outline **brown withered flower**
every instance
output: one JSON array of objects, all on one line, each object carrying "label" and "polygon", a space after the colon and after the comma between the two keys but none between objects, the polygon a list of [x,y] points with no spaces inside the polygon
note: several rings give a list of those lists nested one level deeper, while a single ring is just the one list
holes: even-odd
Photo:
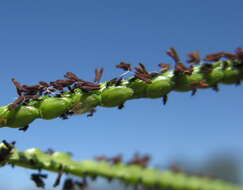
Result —
[{"label": "brown withered flower", "polygon": [[224,57],[228,59],[233,60],[237,59],[237,55],[235,54],[230,53],[226,52],[223,52]]},{"label": "brown withered flower", "polygon": [[177,74],[182,74],[191,75],[193,71],[193,67],[191,64],[191,66],[187,68],[184,64],[180,63],[177,63],[175,67],[174,73]]},{"label": "brown withered flower", "polygon": [[161,68],[160,72],[163,73],[169,70],[170,69],[170,65],[168,64],[160,63],[158,66]]},{"label": "brown withered flower", "polygon": [[137,165],[142,167],[145,168],[148,166],[149,162],[151,159],[152,158],[148,155],[140,156],[142,155],[137,154],[136,153],[130,161],[129,160],[127,164],[130,165]]},{"label": "brown withered flower", "polygon": [[110,80],[106,83],[106,87],[114,85],[116,86],[120,86],[122,82],[122,77],[117,77],[119,78],[114,78]]},{"label": "brown withered flower", "polygon": [[176,75],[179,74],[184,74],[191,75],[192,71],[193,71],[193,67],[192,66],[188,68],[181,62],[179,57],[177,53],[175,48],[171,47],[173,48],[170,48],[170,49],[166,51],[167,55],[169,55],[175,62],[175,68],[174,72]]},{"label": "brown withered flower", "polygon": [[94,82],[99,83],[102,77],[104,69],[102,68],[96,68],[95,71],[95,77]]},{"label": "brown withered flower", "polygon": [[111,164],[115,164],[113,165],[117,164],[122,163],[123,159],[122,155],[119,155],[112,157],[107,160],[111,162]]},{"label": "brown withered flower", "polygon": [[188,54],[189,59],[187,61],[188,63],[199,64],[200,62],[200,55],[199,51],[194,51]]},{"label": "brown withered flower", "polygon": [[20,83],[14,78],[11,79],[11,80],[15,86],[18,94],[20,97],[25,90],[22,86],[21,83]]},{"label": "brown withered flower", "polygon": [[181,62],[179,57],[177,53],[175,48],[171,47],[173,48],[170,48],[170,49],[166,51],[167,55],[168,55],[174,60],[176,64]]},{"label": "brown withered flower", "polygon": [[135,75],[135,78],[137,78],[147,83],[151,83],[152,81],[150,75],[148,75],[141,73],[135,73],[134,77]]},{"label": "brown withered flower", "polygon": [[139,79],[147,83],[151,83],[152,82],[151,78],[152,80],[152,77],[145,67],[142,63],[141,64],[140,62],[138,67],[135,67],[136,73],[135,71],[134,77]]},{"label": "brown withered flower", "polygon": [[124,70],[125,71],[131,71],[131,64],[124,62],[120,62],[120,64],[116,65],[116,68],[119,68]]},{"label": "brown withered flower", "polygon": [[80,81],[78,82],[85,82],[85,81],[77,77],[74,73],[70,72],[67,72],[64,76],[64,77],[69,79],[72,80],[76,81],[76,82]]},{"label": "brown withered flower", "polygon": [[204,58],[204,62],[205,61],[213,62],[218,61],[222,58],[224,57],[224,52],[219,52],[217,53],[209,54],[205,57],[207,58]]}]

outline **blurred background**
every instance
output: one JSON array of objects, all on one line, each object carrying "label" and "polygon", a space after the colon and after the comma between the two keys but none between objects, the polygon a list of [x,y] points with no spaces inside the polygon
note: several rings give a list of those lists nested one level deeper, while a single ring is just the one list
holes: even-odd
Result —
[{"label": "blurred background", "polygon": [[[171,47],[175,47],[183,60],[186,60],[186,55],[193,50],[199,50],[202,56],[220,51],[226,51],[233,52],[237,47],[242,47],[243,35],[243,0],[237,0],[230,1],[224,0],[189,0],[179,1],[175,0],[165,1],[128,0],[118,1],[107,0],[103,1],[95,0],[84,1],[48,0],[37,1],[23,0],[0,1],[0,78],[1,106],[13,102],[16,97],[16,90],[11,81],[12,76],[24,84],[34,84],[41,80],[50,81],[63,78],[64,73],[69,71],[73,72],[85,80],[93,80],[95,68],[101,67],[105,69],[103,81],[111,79],[121,74],[121,70],[116,69],[115,65],[122,61],[126,61],[136,66],[140,61],[151,71],[157,70],[160,62],[168,63],[173,62],[164,52]],[[45,150],[52,148],[57,151],[72,152],[74,159],[81,160],[91,159],[95,156],[104,154],[110,156],[121,154],[127,159],[137,152],[150,154],[153,159],[150,166],[165,170],[175,166],[186,172],[197,175],[211,175],[236,184],[242,184],[243,144],[242,138],[243,130],[242,110],[243,104],[242,95],[243,87],[221,85],[218,94],[212,90],[200,90],[196,96],[191,97],[190,93],[170,93],[167,106],[163,106],[160,99],[143,99],[130,101],[125,104],[125,109],[119,110],[115,108],[99,108],[93,117],[89,118],[84,115],[74,116],[67,120],[56,119],[51,121],[39,120],[34,121],[26,133],[10,128],[2,128],[0,134],[0,140],[17,141],[16,147],[21,150],[35,147]],[[35,189],[35,184],[30,179],[30,175],[33,171],[16,167],[6,166],[0,169],[0,188],[9,190]],[[100,180],[91,184],[90,189],[124,189],[125,187],[116,182],[108,184],[104,181]],[[56,174],[48,173],[49,177],[46,181],[46,188],[51,190]],[[61,186],[54,189],[61,189]]]}]

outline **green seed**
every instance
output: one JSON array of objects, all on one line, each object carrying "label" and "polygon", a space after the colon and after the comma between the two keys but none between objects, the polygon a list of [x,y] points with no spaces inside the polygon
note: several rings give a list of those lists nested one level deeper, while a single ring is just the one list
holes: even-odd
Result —
[{"label": "green seed", "polygon": [[30,123],[35,119],[39,117],[40,115],[38,109],[34,107],[30,106],[21,106],[13,110],[9,111],[7,111],[7,125],[14,128],[24,127],[28,125]]},{"label": "green seed", "polygon": [[124,103],[127,99],[131,98],[133,94],[133,90],[130,88],[125,87],[121,86],[117,87],[108,87],[108,88],[103,90],[101,94],[101,105],[105,107],[112,107],[119,106]]},{"label": "green seed", "polygon": [[7,122],[7,118],[9,111],[8,106],[9,105],[0,107],[0,126],[6,126],[8,121]]},{"label": "green seed", "polygon": [[178,75],[173,77],[173,80],[175,84],[175,91],[183,92],[185,91],[189,91],[193,89],[191,86],[192,83],[195,82],[199,82],[203,80],[203,75],[200,73],[194,71],[191,75],[181,74]]},{"label": "green seed", "polygon": [[214,68],[211,72],[207,73],[204,73],[206,80],[208,85],[211,86],[215,85],[222,81],[224,77],[224,73],[221,67],[218,67]]},{"label": "green seed", "polygon": [[168,78],[163,76],[159,76],[153,80],[151,84],[148,84],[147,89],[147,97],[152,98],[158,98],[163,96],[169,93],[172,89],[174,85],[172,81]]},{"label": "green seed", "polygon": [[69,110],[74,112],[74,114],[81,114],[87,112],[88,112],[93,108],[94,108],[99,105],[100,105],[101,100],[101,96],[97,94],[93,94],[89,95],[87,94],[83,94],[80,99],[80,101],[73,106],[71,106],[73,107]]},{"label": "green seed", "polygon": [[232,67],[228,67],[224,70],[224,74],[223,83],[226,84],[233,84],[239,81],[240,79],[240,71]]},{"label": "green seed", "polygon": [[132,99],[135,98],[142,98],[147,97],[146,93],[147,89],[147,83],[146,83],[143,81],[136,79],[136,80],[127,84],[127,88],[128,87],[132,89],[134,93],[133,94]]},{"label": "green seed", "polygon": [[71,104],[71,100],[67,98],[59,98],[51,97],[42,101],[39,107],[40,113],[40,117],[47,120],[52,119],[58,117],[66,112],[70,108]]}]

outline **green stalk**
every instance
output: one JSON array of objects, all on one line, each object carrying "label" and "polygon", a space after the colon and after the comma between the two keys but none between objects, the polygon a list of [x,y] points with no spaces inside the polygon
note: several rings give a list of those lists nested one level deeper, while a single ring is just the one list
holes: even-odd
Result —
[{"label": "green stalk", "polygon": [[[36,119],[39,118],[48,120],[56,118],[66,113],[82,114],[90,111],[98,106],[109,107],[113,107],[120,106],[126,102],[127,100],[141,98],[156,98],[165,97],[172,91],[182,92],[193,91],[200,88],[214,88],[220,84],[224,84],[229,85],[236,84],[243,80],[243,68],[241,60],[228,60],[226,61],[219,61],[211,64],[212,66],[211,70],[205,72],[205,67],[206,63],[203,63],[197,66],[193,66],[193,70],[192,74],[179,73],[175,74],[175,72],[171,70],[158,74],[152,78],[151,82],[144,82],[144,81],[133,77],[127,79],[123,79],[121,83],[117,85],[116,84],[108,85],[108,82],[100,83],[101,89],[88,92],[79,89],[75,89],[74,92],[68,91],[62,94],[61,97],[51,97],[45,96],[39,97],[39,101],[32,101],[26,105],[21,105],[14,109],[9,109],[9,105],[3,106],[0,107],[0,127],[4,127],[21,128],[26,126]],[[194,85],[203,81],[208,85],[206,86]]]},{"label": "green stalk", "polygon": [[[167,190],[183,190],[240,190],[243,188],[218,180],[214,180],[200,177],[188,176],[186,174],[180,173],[176,174],[169,171],[162,172],[158,170],[150,168],[143,168],[139,166],[135,165],[130,165],[130,166],[122,164],[111,165],[106,162],[99,162],[87,160],[88,161],[76,161],[71,158],[70,155],[60,152],[56,152],[50,155],[39,150],[34,148],[26,150],[25,152],[21,152],[14,148],[13,148],[8,156],[6,156],[4,161],[0,162],[0,165],[4,166],[6,163],[17,166],[27,168],[34,169],[38,169],[46,170],[58,173],[63,172],[71,174],[75,176],[84,177],[100,177],[104,178],[108,180],[116,179],[126,184],[133,185],[140,185],[146,188],[153,188]],[[9,147],[7,147],[2,143],[0,146],[0,153],[5,150],[9,150]]]}]

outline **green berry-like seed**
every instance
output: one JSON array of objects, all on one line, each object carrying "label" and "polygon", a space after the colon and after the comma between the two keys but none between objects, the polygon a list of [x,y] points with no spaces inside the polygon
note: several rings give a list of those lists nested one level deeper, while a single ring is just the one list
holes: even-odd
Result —
[{"label": "green berry-like seed", "polygon": [[163,76],[159,76],[153,80],[152,83],[147,85],[147,92],[146,90],[147,97],[152,98],[158,98],[163,96],[167,94],[173,89],[174,85],[172,81],[167,77]]},{"label": "green berry-like seed", "polygon": [[47,120],[52,119],[58,117],[66,112],[69,108],[71,104],[71,100],[67,98],[61,98],[51,97],[42,101],[39,107],[40,113],[40,117]]},{"label": "green berry-like seed", "polygon": [[30,123],[35,119],[39,117],[40,117],[39,110],[37,108],[30,106],[20,106],[13,110],[8,110],[7,113],[7,125],[12,127],[15,128],[27,126]]},{"label": "green berry-like seed", "polygon": [[103,90],[101,94],[101,98],[102,106],[107,107],[112,107],[119,106],[125,102],[126,100],[131,98],[133,94],[133,90],[130,88],[129,88],[122,86],[115,87],[111,86],[113,87],[109,87]]}]

